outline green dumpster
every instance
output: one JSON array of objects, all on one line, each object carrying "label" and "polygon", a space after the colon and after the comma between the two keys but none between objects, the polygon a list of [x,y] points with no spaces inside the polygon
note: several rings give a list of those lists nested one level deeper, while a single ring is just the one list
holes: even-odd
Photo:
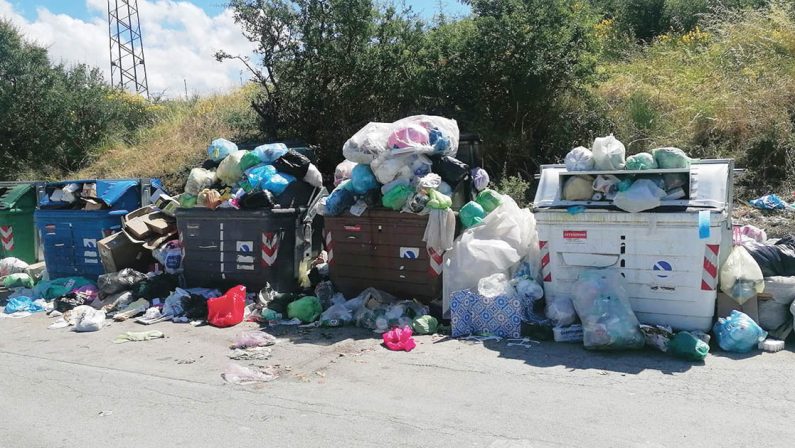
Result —
[{"label": "green dumpster", "polygon": [[35,185],[27,183],[21,183],[16,185],[6,186],[0,186],[0,258],[15,257],[31,264],[37,262],[36,249],[36,232],[33,219],[35,208],[37,203]]}]

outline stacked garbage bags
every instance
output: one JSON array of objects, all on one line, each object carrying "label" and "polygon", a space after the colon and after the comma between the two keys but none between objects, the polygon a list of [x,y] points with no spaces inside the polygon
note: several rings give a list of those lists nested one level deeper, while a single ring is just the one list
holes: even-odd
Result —
[{"label": "stacked garbage bags", "polygon": [[624,145],[612,135],[595,139],[591,149],[580,147],[575,148],[568,153],[564,160],[567,171],[571,172],[620,171],[632,172],[627,174],[616,173],[610,174],[585,174],[574,176],[567,176],[562,189],[562,199],[570,201],[584,201],[607,202],[623,210],[634,213],[657,208],[663,201],[689,198],[689,177],[687,173],[644,174],[643,170],[672,169],[687,170],[690,166],[691,160],[681,149],[670,147],[656,148],[649,152],[643,152],[627,157]]},{"label": "stacked garbage bags", "polygon": [[[419,115],[404,118],[393,123],[369,123],[350,138],[344,145],[342,151],[345,159],[335,170],[335,190],[320,204],[319,213],[326,216],[337,216],[347,211],[359,215],[367,208],[380,207],[409,213],[434,215],[438,223],[447,222],[450,209],[461,209],[460,221],[467,227],[477,224],[500,200],[499,195],[487,188],[490,181],[487,171],[479,168],[472,169],[466,164],[455,158],[459,142],[459,130],[456,121],[442,117]],[[466,204],[454,204],[454,196],[466,197],[462,192],[471,184],[480,194],[477,201],[465,200]]]},{"label": "stacked garbage bags", "polygon": [[307,156],[294,149],[290,149],[283,143],[274,143],[261,145],[250,151],[238,149],[237,144],[222,138],[212,141],[207,151],[209,157],[202,167],[193,168],[190,173],[183,194],[179,196],[179,205],[184,208],[201,207],[209,208],[264,209],[291,207],[296,204],[302,205],[312,188],[322,188],[323,184],[322,176],[318,169]]}]

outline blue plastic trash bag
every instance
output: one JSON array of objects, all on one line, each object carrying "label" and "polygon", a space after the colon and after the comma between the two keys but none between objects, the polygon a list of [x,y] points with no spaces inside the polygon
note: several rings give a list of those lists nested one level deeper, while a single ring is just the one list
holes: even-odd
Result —
[{"label": "blue plastic trash bag", "polygon": [[790,208],[790,205],[782,199],[776,194],[769,194],[761,197],[750,201],[750,204],[754,207],[759,209],[774,210],[781,210],[785,209]]},{"label": "blue plastic trash bag", "polygon": [[216,162],[219,162],[224,159],[230,154],[238,151],[238,148],[236,144],[232,142],[222,138],[217,139],[213,140],[208,148],[208,155],[210,159]]},{"label": "blue plastic trash bag", "polygon": [[355,203],[356,201],[354,194],[350,191],[342,187],[342,183],[340,187],[336,188],[327,198],[325,207],[326,211],[326,216],[337,216],[343,213]]},{"label": "blue plastic trash bag", "polygon": [[737,310],[733,310],[728,317],[718,319],[713,328],[713,332],[721,349],[725,351],[741,353],[749,352],[757,348],[759,342],[763,341],[767,336],[767,332],[765,331],[747,315]]},{"label": "blue plastic trash bag", "polygon": [[359,164],[352,169],[350,187],[355,194],[360,195],[364,194],[371,190],[378,188],[379,185],[369,165]]},{"label": "blue plastic trash bag", "polygon": [[264,163],[271,164],[288,152],[287,146],[283,143],[272,143],[258,146],[252,152]]},{"label": "blue plastic trash bag", "polygon": [[268,190],[276,196],[280,195],[287,187],[290,183],[296,180],[295,177],[285,173],[279,173],[277,172],[264,180],[260,187],[264,190]]},{"label": "blue plastic trash bag", "polygon": [[433,149],[435,154],[446,154],[450,152],[451,146],[451,142],[450,138],[445,136],[442,131],[437,128],[433,128],[429,130],[429,142]]},{"label": "blue plastic trash bag", "polygon": [[31,298],[23,296],[17,296],[19,297],[9,298],[4,310],[4,314],[11,314],[17,312],[39,312],[44,310],[44,308],[38,304],[34,302]]},{"label": "blue plastic trash bag", "polygon": [[255,187],[261,185],[271,177],[277,173],[276,169],[271,165],[258,165],[246,171],[245,175],[250,185]]}]

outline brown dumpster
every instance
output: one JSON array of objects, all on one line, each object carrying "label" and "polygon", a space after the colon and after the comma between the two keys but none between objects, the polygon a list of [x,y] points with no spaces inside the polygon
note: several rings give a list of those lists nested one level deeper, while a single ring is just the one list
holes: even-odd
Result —
[{"label": "brown dumpster", "polygon": [[415,299],[428,303],[441,296],[442,288],[442,254],[426,248],[426,244],[422,240],[429,217],[381,209],[368,210],[359,217],[346,213],[336,217],[325,217],[325,243],[329,258],[329,275],[336,288],[348,298],[354,297],[367,287],[375,287],[403,299]]}]

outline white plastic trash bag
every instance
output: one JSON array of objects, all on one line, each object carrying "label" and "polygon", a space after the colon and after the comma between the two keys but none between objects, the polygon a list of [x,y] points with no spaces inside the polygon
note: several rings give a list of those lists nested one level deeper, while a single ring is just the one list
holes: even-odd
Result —
[{"label": "white plastic trash bag", "polygon": [[593,170],[594,164],[593,153],[587,148],[581,146],[573,149],[565,156],[564,162],[567,170],[570,171],[588,171]]},{"label": "white plastic trash bag", "polygon": [[387,140],[392,130],[392,125],[388,123],[370,122],[345,142],[343,146],[343,156],[348,160],[357,164],[369,164],[382,154],[387,151]]},{"label": "white plastic trash bag", "polygon": [[84,305],[73,308],[72,312],[74,324],[74,331],[79,332],[87,332],[98,331],[103,327],[106,317],[105,311],[95,309],[90,306]]},{"label": "white plastic trash bag", "polygon": [[611,134],[609,136],[594,139],[593,149],[594,168],[597,170],[623,170],[625,166],[625,146]]},{"label": "white plastic trash bag", "polygon": [[480,279],[499,273],[510,275],[522,259],[527,259],[531,264],[540,258],[535,218],[528,209],[519,207],[510,197],[504,196],[502,204],[485,217],[480,225],[467,229],[455,242],[451,250],[447,251],[444,258],[443,293],[443,310],[445,315],[449,315],[450,297],[455,292],[476,288]]},{"label": "white plastic trash bag", "polygon": [[456,121],[451,119],[438,116],[418,115],[404,118],[393,123],[392,131],[387,140],[387,147],[394,154],[417,153],[456,157],[459,143],[459,129]]},{"label": "white plastic trash bag", "polygon": [[8,275],[19,273],[25,273],[29,266],[29,264],[17,258],[11,257],[7,257],[0,260],[0,277],[4,277]]},{"label": "white plastic trash bag", "polygon": [[213,185],[216,181],[216,176],[214,172],[201,168],[193,168],[188,177],[185,187],[185,192],[196,197],[203,190]]},{"label": "white plastic trash bag", "polygon": [[578,318],[571,299],[567,297],[560,297],[552,296],[546,298],[545,316],[555,322],[555,326],[564,327],[574,324]]},{"label": "white plastic trash bag", "polygon": [[720,289],[741,305],[758,293],[764,292],[765,284],[762,272],[758,264],[743,246],[735,246],[721,268],[720,273]]},{"label": "white plastic trash bag", "polygon": [[657,186],[652,180],[646,179],[639,179],[632,184],[627,190],[616,194],[613,203],[616,207],[631,213],[637,213],[645,210],[649,210],[660,206],[662,198],[666,196],[666,192]]},{"label": "white plastic trash bag", "polygon": [[386,184],[399,179],[411,180],[412,176],[412,169],[409,163],[410,159],[407,157],[391,157],[387,152],[372,162],[371,167],[375,176],[379,183]]}]

